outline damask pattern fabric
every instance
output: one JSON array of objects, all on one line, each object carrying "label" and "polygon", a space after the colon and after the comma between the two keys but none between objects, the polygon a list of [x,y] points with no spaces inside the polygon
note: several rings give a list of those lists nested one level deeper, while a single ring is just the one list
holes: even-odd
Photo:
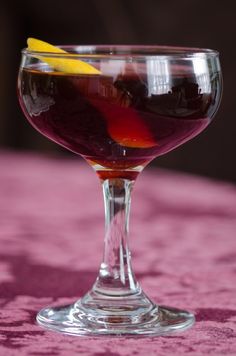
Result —
[{"label": "damask pattern fabric", "polygon": [[189,175],[147,168],[138,179],[133,193],[130,243],[136,275],[145,292],[157,303],[186,309],[195,313],[197,322],[194,327],[187,331],[157,338],[89,338],[68,336],[44,330],[35,323],[35,317],[38,310],[47,305],[61,305],[73,302],[86,292],[94,281],[101,261],[103,244],[103,204],[100,183],[92,169],[80,160],[43,157],[38,155],[1,152],[0,160],[0,355],[10,356],[43,355],[127,356],[150,355],[236,355],[236,187],[232,184]]}]

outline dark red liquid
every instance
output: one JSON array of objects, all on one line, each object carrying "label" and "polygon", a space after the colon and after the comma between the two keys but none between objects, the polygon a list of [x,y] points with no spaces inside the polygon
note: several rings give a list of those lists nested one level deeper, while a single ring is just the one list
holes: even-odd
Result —
[{"label": "dark red liquid", "polygon": [[149,94],[148,82],[144,74],[142,78],[133,72],[115,77],[100,75],[70,75],[54,72],[45,72],[38,70],[23,69],[20,73],[20,85],[19,92],[20,102],[24,112],[28,119],[36,129],[51,139],[72,151],[82,155],[91,163],[97,166],[103,179],[109,176],[130,178],[135,176],[135,167],[146,164],[155,157],[167,152],[193,137],[203,130],[210,123],[210,118],[216,109],[217,96],[219,83],[215,80],[211,84],[211,92],[204,92],[195,79],[189,75],[182,76],[178,75],[171,79],[173,84],[165,94]]}]

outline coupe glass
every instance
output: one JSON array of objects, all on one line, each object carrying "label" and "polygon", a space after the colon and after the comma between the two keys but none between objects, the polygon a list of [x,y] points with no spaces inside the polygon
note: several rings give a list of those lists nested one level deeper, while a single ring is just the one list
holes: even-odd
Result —
[{"label": "coupe glass", "polygon": [[[186,329],[194,324],[194,315],[184,310],[156,305],[142,290],[133,273],[128,245],[130,194],[136,178],[146,165],[155,158],[175,148],[197,135],[208,126],[217,110],[221,95],[221,74],[218,54],[215,50],[190,48],[152,46],[60,46],[69,53],[32,52],[24,48],[18,79],[18,94],[21,107],[27,119],[38,131],[50,139],[81,156],[94,168],[102,183],[105,206],[105,238],[103,258],[97,279],[91,289],[81,298],[71,305],[45,308],[38,313],[37,318],[38,323],[46,328],[74,335],[144,335],[153,336]],[[85,61],[99,70],[100,74],[77,74],[54,70],[53,63],[58,60],[64,63],[72,59]]]}]

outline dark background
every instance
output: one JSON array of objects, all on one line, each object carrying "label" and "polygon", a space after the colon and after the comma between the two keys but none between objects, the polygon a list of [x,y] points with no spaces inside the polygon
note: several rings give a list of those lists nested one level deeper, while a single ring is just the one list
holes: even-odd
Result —
[{"label": "dark background", "polygon": [[224,80],[224,92],[220,108],[215,119],[208,129],[196,138],[168,154],[157,159],[151,164],[172,169],[176,169],[226,180],[236,181],[236,166],[235,162],[236,146],[236,123],[234,105],[236,101],[235,92],[236,40],[236,15],[233,5],[234,1],[217,1],[207,0],[203,1],[189,0],[170,1],[166,0],[89,0],[85,1],[75,0],[62,1],[58,0],[41,0],[37,2],[26,0],[15,2],[4,0],[1,5],[0,20],[0,43],[1,47],[0,70],[0,148],[6,149],[29,150],[70,155],[57,145],[49,141],[33,129],[27,122],[20,110],[16,96],[16,82],[17,72],[20,60],[20,49],[26,46],[26,38],[32,36],[56,44],[149,44],[172,45],[212,48],[219,50]]}]

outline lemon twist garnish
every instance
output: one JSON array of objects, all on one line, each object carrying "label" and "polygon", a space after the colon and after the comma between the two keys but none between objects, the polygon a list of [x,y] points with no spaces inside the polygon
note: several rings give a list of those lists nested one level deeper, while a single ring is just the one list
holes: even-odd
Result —
[{"label": "lemon twist garnish", "polygon": [[[52,57],[40,55],[37,55],[37,58],[45,62],[51,66],[56,70],[61,72],[73,74],[101,74],[101,72],[91,65],[83,61],[77,59],[65,58],[67,57],[62,58]],[[52,45],[46,42],[33,38],[28,38],[27,42],[28,46],[28,50],[38,52],[45,52],[63,54],[63,53],[68,54],[66,51],[58,47]]]}]

